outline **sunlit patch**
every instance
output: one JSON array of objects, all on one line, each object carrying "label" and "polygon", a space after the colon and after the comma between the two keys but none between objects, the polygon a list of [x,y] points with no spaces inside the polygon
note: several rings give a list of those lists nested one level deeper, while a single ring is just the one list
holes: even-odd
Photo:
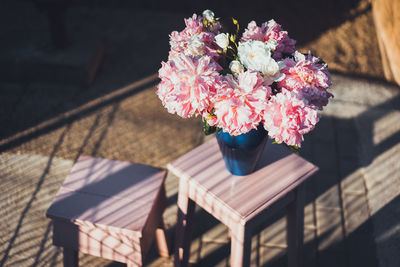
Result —
[{"label": "sunlit patch", "polygon": [[374,145],[378,145],[396,134],[400,133],[400,111],[393,111],[386,114],[375,121],[373,127],[373,141]]}]

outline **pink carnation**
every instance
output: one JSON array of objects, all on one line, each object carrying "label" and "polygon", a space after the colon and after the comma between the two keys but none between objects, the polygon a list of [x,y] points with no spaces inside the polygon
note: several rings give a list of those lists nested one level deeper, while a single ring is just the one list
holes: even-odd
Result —
[{"label": "pink carnation", "polygon": [[194,14],[191,18],[185,19],[186,26],[184,30],[180,32],[174,30],[170,35],[170,43],[171,49],[169,54],[169,58],[172,58],[181,53],[191,56],[201,56],[206,55],[210,56],[214,58],[220,57],[216,51],[218,47],[215,43],[214,39],[215,33],[206,31],[203,27],[203,18]]},{"label": "pink carnation", "polygon": [[223,86],[218,89],[217,93],[213,99],[214,105],[214,113],[216,117],[209,116],[207,119],[210,125],[214,125],[223,129],[224,132],[228,132],[229,134],[234,136],[242,134],[256,128],[262,119],[261,115],[264,109],[267,100],[271,94],[271,88],[265,85],[262,76],[257,72],[248,70],[248,71],[238,74],[237,80],[234,76],[230,75],[225,76],[225,80]]},{"label": "pink carnation", "polygon": [[275,139],[279,143],[285,142],[287,144],[293,146],[295,145],[299,147],[301,146],[301,142],[304,140],[303,135],[313,130],[316,124],[319,120],[319,116],[315,108],[312,106],[307,105],[294,94],[290,91],[283,89],[282,92],[272,96],[265,109],[263,119],[264,117],[264,127],[268,132],[269,136]]},{"label": "pink carnation", "polygon": [[270,20],[270,21],[263,23],[261,27],[258,27],[255,21],[251,21],[243,34],[241,41],[244,42],[250,40],[257,40],[261,41],[266,42],[273,40],[277,41],[277,46],[273,52],[273,58],[276,60],[280,60],[284,54],[293,54],[295,51],[295,45],[296,41],[290,38],[289,37],[287,32],[282,30],[281,25],[277,24],[274,20]]},{"label": "pink carnation", "polygon": [[334,96],[325,90],[330,87],[331,83],[330,75],[327,69],[327,65],[320,63],[320,59],[314,56],[309,52],[307,56],[304,55],[296,51],[294,55],[294,59],[284,59],[285,66],[280,72],[286,75],[284,79],[278,83],[278,87],[285,88],[292,91],[295,90],[300,92],[296,93],[301,97],[305,99],[308,103],[317,106],[319,110],[328,103],[328,99]]},{"label": "pink carnation", "polygon": [[[187,33],[190,32],[193,34],[197,32],[198,33],[200,33],[202,31],[203,27],[203,20],[202,16],[198,16],[195,14],[193,14],[191,18],[184,19],[186,27],[184,31],[185,32]],[[192,31],[194,30],[195,32]]]},{"label": "pink carnation", "polygon": [[197,59],[180,54],[166,62],[168,63],[163,62],[159,74],[161,81],[158,85],[157,94],[170,113],[176,113],[183,118],[187,118],[192,116],[201,114],[208,109],[210,102],[210,96],[215,93],[216,89],[221,79],[219,74],[220,66],[213,61],[207,55]]}]

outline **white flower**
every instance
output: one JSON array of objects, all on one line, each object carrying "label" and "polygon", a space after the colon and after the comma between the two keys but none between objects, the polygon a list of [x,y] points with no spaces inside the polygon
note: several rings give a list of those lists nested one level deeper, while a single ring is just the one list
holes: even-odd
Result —
[{"label": "white flower", "polygon": [[285,74],[280,72],[286,65],[285,65],[284,61],[279,61],[278,63],[279,71],[275,73],[276,74],[270,76],[266,75],[264,77],[264,81],[266,85],[270,85],[274,82],[278,82],[283,80],[286,76]]},{"label": "white flower", "polygon": [[229,67],[229,68],[233,74],[238,74],[242,72],[244,72],[244,68],[242,64],[238,61],[236,60],[234,60],[230,62]]},{"label": "white flower", "polygon": [[279,74],[279,66],[277,62],[274,59],[270,58],[268,62],[267,61],[264,67],[261,72],[265,75],[270,76],[268,77],[273,77],[278,74]]},{"label": "white flower", "polygon": [[213,11],[206,9],[208,10],[204,10],[202,14],[204,18],[205,18],[210,22],[212,22],[214,19],[214,12],[211,12]]},{"label": "white flower", "polygon": [[243,43],[239,43],[238,51],[238,55],[239,59],[244,66],[248,69],[259,71],[263,74],[273,79],[278,75],[280,69],[278,64],[271,56],[271,52],[267,44],[263,42],[256,40],[250,40]]},{"label": "white flower", "polygon": [[266,43],[267,47],[272,51],[274,51],[278,45],[278,42],[274,39],[272,39],[267,42]]},{"label": "white flower", "polygon": [[229,34],[225,33],[221,33],[215,36],[215,40],[218,46],[224,49],[224,50],[228,47],[229,43]]}]

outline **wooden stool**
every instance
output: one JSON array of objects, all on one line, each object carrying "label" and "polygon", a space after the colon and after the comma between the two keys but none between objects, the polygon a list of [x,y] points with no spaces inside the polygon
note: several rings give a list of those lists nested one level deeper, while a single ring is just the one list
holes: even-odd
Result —
[{"label": "wooden stool", "polygon": [[53,244],[63,247],[64,259],[64,266],[78,266],[78,251],[100,257],[125,263],[129,266],[142,266],[144,256],[149,249],[155,233],[160,255],[168,257],[168,250],[163,227],[162,215],[166,205],[166,196],[164,182],[166,175],[166,170],[126,162],[88,157],[80,157],[57,194],[46,215],[53,220]]},{"label": "wooden stool", "polygon": [[193,224],[194,203],[196,203],[228,227],[231,233],[231,266],[249,266],[251,250],[251,237],[257,229],[262,229],[268,216],[272,213],[285,207],[287,208],[287,229],[289,266],[302,266],[302,257],[304,214],[304,193],[303,182],[315,172],[318,168],[282,146],[273,144],[268,141],[255,172],[247,176],[235,176],[229,173],[224,164],[216,139],[214,138],[186,154],[168,165],[168,169],[180,178],[178,200],[178,219],[176,233],[175,260],[175,266],[187,266],[190,252],[190,229]]}]

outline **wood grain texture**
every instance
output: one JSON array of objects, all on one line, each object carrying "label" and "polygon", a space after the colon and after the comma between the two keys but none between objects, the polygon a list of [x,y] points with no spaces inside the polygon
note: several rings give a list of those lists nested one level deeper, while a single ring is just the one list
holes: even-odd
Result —
[{"label": "wood grain texture", "polygon": [[88,157],[80,157],[67,177],[46,214],[51,218],[59,218],[69,220],[73,222],[89,222],[100,225],[105,225],[129,232],[141,231],[144,226],[155,201],[165,179],[166,171],[160,169],[133,163]]},{"label": "wood grain texture", "polygon": [[78,251],[100,257],[126,263],[130,266],[140,266],[147,251],[156,236],[160,253],[164,256],[168,256],[168,249],[163,228],[162,214],[166,206],[166,194],[164,186],[166,175],[166,170],[151,167],[127,162],[88,157],[80,157],[65,180],[49,209],[46,215],[52,219],[54,224],[53,243],[58,246],[62,246],[68,251]]},{"label": "wood grain texture", "polygon": [[175,266],[188,266],[188,254],[190,250],[190,229],[194,226],[191,217],[196,203],[227,226],[231,234],[231,266],[250,266],[251,237],[265,222],[271,213],[281,209],[287,207],[289,221],[288,226],[290,266],[302,266],[301,252],[302,254],[304,216],[303,189],[303,182],[319,169],[316,166],[294,154],[281,145],[273,145],[271,140],[268,141],[254,173],[247,176],[235,176],[228,172],[215,138],[214,138],[184,155],[168,165],[168,169],[180,178],[178,197],[178,218],[176,232],[175,257]]},{"label": "wood grain texture", "polygon": [[188,195],[197,203],[204,208],[215,215],[216,212],[221,211],[221,216],[228,217],[224,219],[217,214],[217,218],[222,220],[225,224],[225,220],[242,220],[244,224],[248,218],[252,217],[252,213],[256,213],[272,204],[275,200],[275,196],[289,189],[289,191],[297,186],[318,169],[317,167],[280,145],[272,144],[270,140],[268,141],[255,172],[247,176],[236,176],[231,174],[226,170],[223,159],[218,147],[216,140],[213,139],[191,151],[168,165],[168,169],[174,173],[182,179],[187,179],[189,184]]}]

